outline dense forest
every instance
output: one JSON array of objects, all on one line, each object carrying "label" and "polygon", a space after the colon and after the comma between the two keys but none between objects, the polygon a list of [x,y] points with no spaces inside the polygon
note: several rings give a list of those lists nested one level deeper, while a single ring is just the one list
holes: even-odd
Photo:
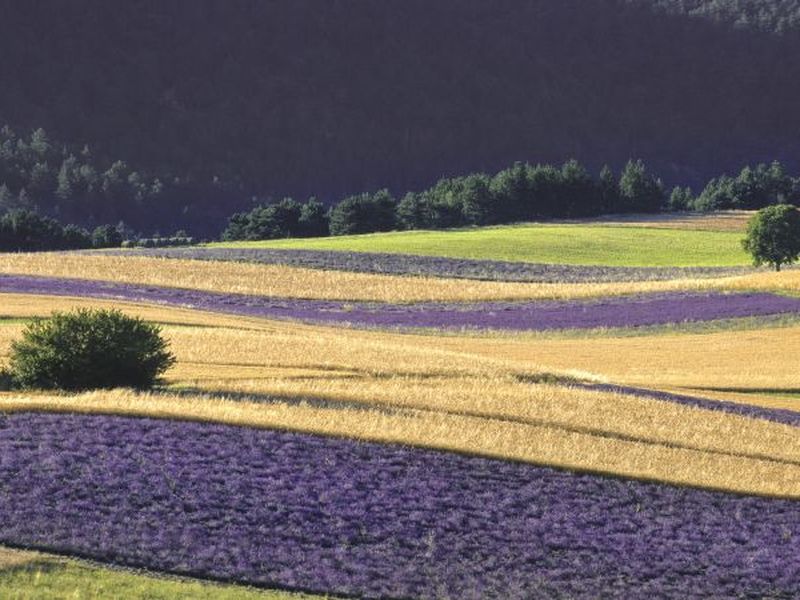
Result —
[{"label": "dense forest", "polygon": [[[326,206],[352,194],[387,188],[401,201],[407,190],[428,190],[438,179],[476,172],[495,173],[516,161],[560,165],[574,158],[595,174],[607,163],[618,174],[631,157],[640,157],[665,184],[698,189],[722,172],[737,173],[744,165],[779,160],[794,171],[800,143],[800,61],[799,2],[755,0],[411,0],[393,3],[358,0],[170,0],[134,0],[120,4],[97,0],[0,0],[5,28],[0,40],[1,62],[0,122],[10,125],[1,143],[20,152],[7,160],[26,165],[25,181],[5,172],[0,201],[16,206],[37,205],[43,213],[88,227],[121,221],[140,233],[169,235],[178,228],[202,236],[217,236],[229,215],[275,199],[316,197]],[[42,154],[32,133],[41,128],[50,147]]]}]

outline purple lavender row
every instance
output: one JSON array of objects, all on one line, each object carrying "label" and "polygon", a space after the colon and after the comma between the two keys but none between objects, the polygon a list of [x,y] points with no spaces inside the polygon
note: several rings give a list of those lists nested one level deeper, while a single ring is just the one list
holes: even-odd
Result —
[{"label": "purple lavender row", "polygon": [[800,412],[786,409],[769,408],[723,400],[708,399],[682,394],[611,384],[583,383],[573,383],[572,385],[586,389],[612,392],[645,398],[677,403],[709,410],[713,410],[790,425],[796,427],[800,427]]},{"label": "purple lavender row", "polygon": [[118,250],[103,250],[103,254],[132,255],[181,259],[243,262],[286,265],[296,267],[380,274],[421,276],[499,281],[566,283],[673,280],[672,279],[718,277],[753,272],[753,267],[621,267],[581,266],[451,258],[397,254],[330,251],[241,248],[215,248],[194,247]]},{"label": "purple lavender row", "polygon": [[674,293],[620,297],[578,301],[496,302],[450,304],[434,303],[398,304],[285,299],[85,280],[0,275],[0,292],[64,295],[152,302],[242,315],[369,327],[467,329],[493,329],[519,331],[636,327],[747,317],[800,313],[800,299],[765,293]]},{"label": "purple lavender row", "polygon": [[750,497],[566,472],[534,466],[438,452],[212,424],[82,415],[19,414],[0,418],[0,542],[67,553],[126,566],[275,587],[371,598],[626,598],[800,598],[800,502]]}]

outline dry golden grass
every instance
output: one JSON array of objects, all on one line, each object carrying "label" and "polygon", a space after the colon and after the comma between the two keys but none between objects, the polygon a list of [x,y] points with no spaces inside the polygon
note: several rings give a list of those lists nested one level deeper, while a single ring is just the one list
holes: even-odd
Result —
[{"label": "dry golden grass", "polygon": [[[163,323],[181,323],[198,327],[168,328],[169,337],[174,340],[180,361],[176,372],[182,380],[204,379],[210,365],[215,365],[214,378],[221,381],[271,378],[282,372],[292,377],[353,377],[365,374],[378,377],[409,376],[526,374],[549,372],[654,388],[681,387],[687,388],[800,389],[800,377],[795,366],[800,344],[800,327],[707,333],[580,339],[533,339],[525,337],[428,336],[305,325],[163,307],[114,302],[25,295],[2,295],[0,317],[42,316],[72,306],[119,306],[129,313]],[[0,355],[21,329],[19,325],[0,327]],[[775,407],[778,398],[747,395],[748,401]],[[223,355],[215,357],[220,349],[225,350]]]},{"label": "dry golden grass", "polygon": [[[154,307],[125,306],[128,311],[142,310],[159,322],[176,322],[193,317],[198,327],[167,325],[164,330],[179,360],[167,376],[173,390],[165,395],[138,395],[123,390],[71,396],[8,393],[0,396],[0,410],[78,411],[193,419],[293,430],[442,449],[625,476],[750,493],[800,497],[800,430],[783,425],[627,395],[521,382],[518,375],[535,375],[555,352],[541,351],[550,341],[520,342],[513,339],[442,338],[309,326]],[[3,304],[3,315],[48,314],[53,298],[16,296],[14,302]],[[15,323],[0,327],[0,354],[4,354],[23,326]],[[607,340],[584,340],[586,349]],[[787,355],[781,364],[786,369],[794,357]],[[580,364],[569,359],[565,370]],[[698,336],[709,341],[717,335]]]},{"label": "dry golden grass", "polygon": [[0,570],[24,565],[42,559],[42,555],[34,552],[23,551],[0,547]]},{"label": "dry golden grass", "polygon": [[681,394],[689,394],[694,397],[709,399],[782,410],[800,411],[800,397],[797,396],[798,390],[770,388],[770,391],[760,389],[751,391],[718,391],[701,388],[684,388],[665,386],[660,390]]},{"label": "dry golden grass", "polygon": [[776,290],[800,294],[800,270],[779,273],[759,272],[748,275],[710,279],[686,279],[667,281],[611,283],[516,283],[376,275],[254,264],[150,258],[146,257],[35,253],[31,254],[0,254],[0,273],[76,278],[183,288],[228,293],[237,293],[294,298],[389,302],[505,300],[586,298],[597,296],[669,291],[728,290]]},{"label": "dry golden grass", "polygon": [[579,223],[596,223],[604,225],[687,230],[745,232],[749,219],[753,217],[754,211],[743,211],[731,210],[708,213],[661,213],[655,214],[611,215],[587,220],[573,221]]},{"label": "dry golden grass", "polygon": [[437,342],[440,347],[472,352],[498,359],[535,363],[542,369],[556,371],[574,369],[593,374],[598,378],[626,384],[648,387],[716,388],[753,390],[766,389],[800,389],[800,373],[795,365],[800,351],[800,326],[786,328],[739,331],[725,331],[708,334],[681,334],[644,337],[595,338],[590,340],[568,339],[515,340],[511,338],[472,341],[452,338],[440,338]]},{"label": "dry golden grass", "polygon": [[158,323],[199,327],[260,328],[266,323],[265,319],[231,316],[220,313],[211,313],[185,308],[164,306],[156,304],[140,303],[117,300],[109,300],[60,296],[0,293],[0,319],[23,319],[47,316],[55,311],[66,311],[83,308],[116,308],[128,314],[137,316],[149,321]]},{"label": "dry golden grass", "polygon": [[[794,460],[773,459],[767,455],[697,449],[681,444],[675,445],[583,432],[561,427],[417,410],[398,411],[276,402],[270,404],[174,395],[144,395],[118,390],[63,397],[55,396],[0,396],[0,409],[6,412],[25,411],[80,412],[186,419],[307,432],[388,443],[399,443],[600,473],[745,493],[800,498],[800,465]],[[784,426],[754,421],[754,426],[766,435],[783,436]],[[686,418],[693,422],[703,421],[709,411],[687,409]],[[744,423],[731,424],[735,431]]]}]

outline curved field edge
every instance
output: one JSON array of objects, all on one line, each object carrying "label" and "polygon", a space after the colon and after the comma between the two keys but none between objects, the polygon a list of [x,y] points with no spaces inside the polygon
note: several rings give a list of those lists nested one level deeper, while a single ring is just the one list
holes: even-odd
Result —
[{"label": "curved field edge", "polygon": [[750,264],[750,259],[741,246],[742,234],[737,232],[703,231],[595,224],[591,225],[565,224],[534,224],[441,231],[408,231],[307,239],[269,240],[254,242],[223,242],[209,245],[218,248],[264,248],[380,252],[460,258],[557,264],[644,267],[660,266],[683,267],[737,266]]},{"label": "curved field edge", "polygon": [[335,600],[326,596],[314,596],[289,592],[256,589],[237,585],[223,584],[178,578],[157,573],[136,571],[72,559],[68,557],[0,547],[0,596],[9,599],[61,600],[68,597],[77,597],[87,600],[100,600],[111,597],[135,600],[194,600],[200,598],[215,600]]},{"label": "curved field edge", "polygon": [[[797,593],[800,585],[794,563],[800,540],[798,502],[740,496],[570,473],[545,468],[428,451],[218,425],[94,416],[22,414],[5,417],[0,444],[13,443],[14,451],[2,465],[4,539],[74,551],[121,564],[290,588],[295,587],[375,598],[487,597],[531,597],[534,591],[577,597],[685,597],[688,590],[703,590],[730,597]],[[45,497],[61,515],[57,522],[43,505]],[[233,502],[229,490],[238,490]]]},{"label": "curved field edge", "polygon": [[[766,451],[725,449],[712,439],[708,448],[625,437],[600,431],[594,433],[577,428],[467,415],[445,414],[409,409],[400,410],[335,403],[317,405],[310,398],[304,402],[227,400],[212,396],[173,394],[143,395],[122,391],[65,396],[0,397],[0,410],[7,415],[31,413],[77,414],[135,417],[187,422],[218,423],[249,428],[286,431],[389,445],[397,445],[562,469],[568,471],[741,494],[800,499],[800,452],[795,448],[798,437],[796,428],[699,409],[673,405],[685,419],[707,419],[714,424],[725,423],[724,430],[750,430],[748,437],[761,437]],[[776,446],[776,435],[787,447]],[[466,440],[463,431],[471,431]]]},{"label": "curved field edge", "polygon": [[251,296],[81,280],[0,275],[0,291],[5,292],[120,299],[190,307],[204,310],[259,317],[371,328],[392,328],[401,330],[435,328],[445,331],[495,330],[506,331],[537,331],[610,328],[635,328],[725,319],[800,314],[800,299],[764,293],[685,293],[657,294],[607,298],[575,302],[541,301],[536,302],[457,304],[429,303],[405,304],[345,303]]},{"label": "curved field edge", "polygon": [[[181,411],[191,415],[202,409],[209,420],[228,410],[239,410],[235,401],[217,410],[213,401],[227,398],[251,405],[252,416],[281,427],[328,429],[339,435],[377,435],[383,441],[445,447],[544,462],[644,476],[675,478],[699,485],[742,486],[785,494],[790,477],[786,465],[773,464],[772,481],[753,467],[749,478],[737,479],[732,472],[768,460],[796,459],[797,429],[714,411],[694,412],[673,402],[662,402],[560,386],[527,383],[530,377],[545,381],[551,372],[523,356],[515,358],[520,349],[530,352],[531,346],[504,339],[438,338],[336,329],[243,319],[175,309],[144,307],[150,316],[166,321],[193,318],[203,327],[169,326],[164,330],[179,360],[167,380],[184,400]],[[49,306],[65,307],[63,298],[18,297],[18,309],[26,315],[47,314]],[[3,349],[20,333],[20,325],[0,327]],[[771,367],[785,370],[774,356],[775,344],[764,339]],[[133,396],[123,403],[135,409],[144,406]],[[98,410],[102,410],[109,395],[96,396]],[[476,432],[470,439],[462,439],[464,429]],[[680,473],[671,468],[682,460],[686,461]],[[793,338],[778,332],[791,345]],[[180,419],[181,410],[168,412]],[[794,355],[778,353],[788,361]],[[754,343],[744,340],[752,352]]]},{"label": "curved field edge", "polygon": [[[517,340],[582,339],[637,337],[682,334],[711,334],[729,331],[746,331],[795,327],[800,324],[800,314],[788,313],[764,314],[753,316],[719,318],[713,315],[709,320],[685,320],[648,325],[600,327],[592,326],[537,330],[523,329],[491,329],[472,327],[447,328],[435,327],[369,325],[355,322],[347,315],[345,320],[316,320],[312,315],[292,316],[286,306],[291,300],[272,300],[281,304],[281,310],[275,314],[257,309],[257,304],[265,300],[258,297],[240,296],[242,305],[237,307],[234,295],[219,295],[229,300],[222,306],[201,308],[192,299],[194,294],[204,295],[216,293],[181,290],[176,292],[174,288],[135,287],[124,288],[124,295],[114,287],[130,285],[102,283],[92,292],[97,282],[18,276],[13,277],[34,280],[32,287],[22,282],[8,283],[11,277],[0,275],[0,297],[6,301],[6,308],[0,312],[0,326],[23,324],[41,315],[41,311],[27,310],[19,302],[19,298],[52,297],[52,308],[105,306],[109,305],[134,311],[161,325],[182,325],[200,327],[209,327],[197,313],[203,311],[231,315],[233,319],[251,318],[259,321],[264,318],[307,324],[330,325],[359,329],[430,336],[512,337]],[[159,308],[166,306],[175,309],[185,309],[185,313],[162,315]],[[162,294],[177,296],[174,301],[160,300]],[[241,327],[242,323],[234,321],[232,327]],[[342,310],[353,305],[341,304]],[[123,300],[121,296],[128,296],[130,300]],[[376,309],[376,305],[369,303],[369,307]],[[407,305],[392,305],[400,308]],[[749,292],[738,292],[745,296]],[[644,300],[649,296],[638,296]]]},{"label": "curved field edge", "polygon": [[[609,381],[642,387],[700,389],[716,386],[732,389],[797,389],[792,362],[800,329],[788,321],[782,329],[748,327],[738,331],[682,332],[679,336],[660,331],[658,336],[596,336],[577,337],[538,334],[433,336],[322,327],[128,302],[31,295],[4,294],[0,316],[4,321],[0,338],[7,347],[26,319],[48,315],[53,310],[96,307],[119,308],[127,313],[170,326],[170,337],[180,345],[180,364],[171,379],[177,382],[195,380],[222,385],[223,381],[246,383],[249,378],[265,375],[275,378],[297,375],[354,378],[354,387],[373,377],[443,377],[467,375],[493,376],[499,373],[535,377],[537,381]],[[660,361],[641,380],[631,366],[631,356],[647,356],[653,345],[663,346],[656,355],[679,369],[666,370]],[[793,408],[769,395],[748,394],[745,402],[766,407]],[[576,357],[583,370],[551,362],[565,353]],[[697,375],[695,365],[710,363],[715,375],[712,380]],[[593,352],[599,342],[622,360],[608,360],[608,354]],[[257,393],[265,390],[244,384],[240,391]],[[744,370],[738,358],[745,356],[752,367]],[[271,336],[267,343],[259,339],[261,333]],[[585,361],[597,355],[603,362]],[[742,398],[731,393],[731,399],[741,402]],[[676,374],[685,373],[676,383]],[[389,364],[381,357],[392,357]],[[617,365],[628,366],[622,372]],[[209,377],[202,372],[211,369]]]},{"label": "curved field edge", "polygon": [[33,254],[0,254],[0,274],[67,278],[261,296],[303,299],[403,303],[428,301],[435,302],[504,301],[547,299],[560,300],[663,292],[692,291],[768,291],[793,294],[800,293],[800,271],[764,272],[732,277],[667,281],[577,284],[531,283],[516,283],[379,275],[241,263],[78,254],[37,253]]},{"label": "curved field edge", "polygon": [[583,266],[453,258],[419,255],[296,249],[239,248],[217,247],[189,247],[185,248],[148,248],[91,250],[84,253],[91,254],[250,263],[374,274],[466,279],[493,281],[541,283],[592,283],[634,281],[650,281],[695,278],[717,277],[753,273],[754,267],[629,267]]}]

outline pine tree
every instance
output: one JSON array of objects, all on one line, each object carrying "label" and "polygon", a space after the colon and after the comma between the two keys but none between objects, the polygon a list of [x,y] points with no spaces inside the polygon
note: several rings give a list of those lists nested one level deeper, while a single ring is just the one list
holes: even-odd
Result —
[{"label": "pine tree", "polygon": [[613,213],[618,209],[620,197],[619,183],[611,168],[607,165],[604,165],[600,172],[598,185],[600,190],[601,206],[602,213]]},{"label": "pine tree", "polygon": [[0,186],[0,214],[3,214],[14,208],[14,197],[5,183]]}]

